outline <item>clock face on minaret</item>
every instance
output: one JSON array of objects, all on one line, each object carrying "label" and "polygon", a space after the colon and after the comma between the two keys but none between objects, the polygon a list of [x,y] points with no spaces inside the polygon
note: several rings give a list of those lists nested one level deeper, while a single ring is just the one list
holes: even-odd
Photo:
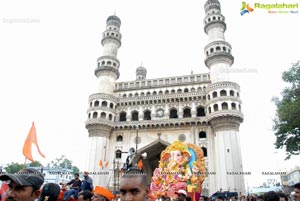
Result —
[{"label": "clock face on minaret", "polygon": [[164,115],[164,111],[161,109],[159,109],[159,111],[158,109],[156,113],[157,117],[162,117]]}]

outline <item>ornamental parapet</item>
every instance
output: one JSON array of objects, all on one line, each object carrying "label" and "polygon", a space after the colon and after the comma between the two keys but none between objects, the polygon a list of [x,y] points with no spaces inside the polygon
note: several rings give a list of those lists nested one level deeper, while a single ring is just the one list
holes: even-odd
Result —
[{"label": "ornamental parapet", "polygon": [[141,96],[135,97],[131,97],[121,98],[121,96],[118,100],[119,103],[124,102],[136,101],[153,100],[167,99],[176,98],[186,98],[200,96],[204,96],[206,95],[205,91],[200,91],[202,92],[190,92],[184,93],[186,92],[171,94],[157,95]]},{"label": "ornamental parapet", "polygon": [[161,119],[151,120],[135,121],[121,122],[117,122],[115,123],[115,127],[116,129],[137,128],[137,127],[142,128],[152,128],[171,127],[180,127],[184,126],[201,125],[206,125],[207,123],[207,117],[193,117],[191,118],[169,119]]},{"label": "ornamental parapet", "polygon": [[116,113],[116,110],[106,106],[107,107],[103,106],[95,106],[97,107],[92,107],[88,108],[87,113],[88,113],[92,111],[106,111],[107,113],[107,111],[112,113]]},{"label": "ornamental parapet", "polygon": [[218,102],[223,102],[227,101],[238,102],[240,104],[242,104],[242,102],[240,98],[239,97],[231,96],[220,96],[218,97],[209,99],[211,100],[206,100],[206,106],[208,106],[212,104],[214,104]]},{"label": "ornamental parapet", "polygon": [[221,20],[215,19],[217,20],[203,22],[205,23],[204,28],[204,30],[206,34],[208,33],[208,29],[213,26],[219,27],[221,26],[225,32],[226,30],[226,23],[222,20]]},{"label": "ornamental parapet", "polygon": [[224,110],[222,111],[216,111],[212,113],[208,114],[207,115],[207,119],[208,121],[212,121],[213,119],[217,119],[222,118],[227,119],[224,117],[232,117],[236,119],[238,121],[236,122],[242,123],[244,118],[244,115],[240,112],[242,111],[234,110],[228,110],[224,111]]},{"label": "ornamental parapet", "polygon": [[99,126],[102,127],[100,126],[105,126],[114,127],[114,123],[115,124],[113,121],[105,119],[97,118],[92,118],[94,119],[90,119],[86,120],[85,125],[86,125],[86,129],[89,125]]},{"label": "ornamental parapet", "polygon": [[107,72],[108,71],[112,72],[116,75],[116,79],[118,79],[120,74],[118,69],[114,68],[116,67],[106,66],[99,66],[101,67],[97,67],[95,70],[95,76],[97,77],[101,76],[102,71],[103,72]]},{"label": "ornamental parapet", "polygon": [[140,80],[124,82],[117,82],[115,88],[115,92],[117,92],[135,90],[145,89],[160,88],[175,86],[181,86],[192,85],[210,83],[210,77],[209,73],[205,73],[203,74],[197,74],[181,76],[174,77],[158,78],[154,79]]},{"label": "ornamental parapet", "polygon": [[224,82],[219,82],[213,83],[207,86],[206,91],[208,94],[211,91],[218,89],[229,88],[235,89],[239,91],[240,91],[240,87],[237,83],[228,81],[222,81]]},{"label": "ornamental parapet", "polygon": [[234,58],[231,53],[222,51],[218,52],[214,52],[207,56],[206,55],[205,62],[206,66],[209,67],[214,64],[217,63],[224,62],[231,66],[234,62]]},{"label": "ornamental parapet", "polygon": [[89,102],[94,101],[92,100],[97,100],[101,99],[105,100],[109,100],[116,103],[118,100],[118,98],[114,96],[109,94],[100,93],[96,93],[89,96]]}]

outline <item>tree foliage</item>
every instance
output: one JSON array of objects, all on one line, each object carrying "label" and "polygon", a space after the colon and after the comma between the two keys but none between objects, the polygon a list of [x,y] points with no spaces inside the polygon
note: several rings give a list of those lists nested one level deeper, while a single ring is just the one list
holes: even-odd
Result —
[{"label": "tree foliage", "polygon": [[26,167],[25,164],[21,164],[12,162],[12,163],[9,164],[4,168],[7,173],[11,173],[12,174],[16,173],[22,169]]},{"label": "tree foliage", "polygon": [[284,148],[287,155],[286,159],[288,159],[293,155],[300,155],[300,94],[300,61],[296,62],[298,63],[292,64],[291,68],[287,71],[283,72],[282,79],[290,85],[284,89],[281,94],[282,98],[281,99],[277,97],[273,98],[277,108],[276,112],[276,116],[274,120],[274,124],[273,129],[275,132],[276,140],[275,145],[276,149],[280,149]]},{"label": "tree foliage", "polygon": [[7,173],[11,173],[12,174],[16,173],[22,169],[28,167],[41,167],[42,165],[39,161],[36,161],[32,162],[28,164],[24,165],[26,164],[15,163],[13,162],[9,164],[4,168]]},{"label": "tree foliage", "polygon": [[51,161],[51,164],[48,164],[49,166],[57,168],[61,168],[72,169],[74,174],[79,172],[79,168],[77,166],[73,166],[72,164],[73,162],[65,157],[63,154],[60,158],[57,158]]}]

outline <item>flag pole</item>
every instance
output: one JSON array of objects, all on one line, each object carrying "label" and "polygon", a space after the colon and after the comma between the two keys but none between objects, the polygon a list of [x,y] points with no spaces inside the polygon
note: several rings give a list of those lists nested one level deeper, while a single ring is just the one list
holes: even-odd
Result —
[{"label": "flag pole", "polygon": [[25,156],[24,166],[26,167],[27,158]]}]

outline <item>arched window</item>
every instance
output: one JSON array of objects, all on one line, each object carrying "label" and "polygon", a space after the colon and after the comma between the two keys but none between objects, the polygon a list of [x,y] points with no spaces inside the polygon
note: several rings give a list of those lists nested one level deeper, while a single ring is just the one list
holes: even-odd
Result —
[{"label": "arched window", "polygon": [[214,49],[212,47],[210,50],[210,53],[213,53],[214,51]]},{"label": "arched window", "polygon": [[120,121],[126,121],[126,112],[121,112],[120,115]]},{"label": "arched window", "polygon": [[227,94],[226,90],[221,90],[220,92],[220,96],[227,96]]},{"label": "arched window", "polygon": [[184,90],[184,94],[185,93],[189,92],[188,88],[185,88]]},{"label": "arched window", "polygon": [[98,107],[99,105],[99,101],[98,100],[94,102],[94,107]]},{"label": "arched window", "polygon": [[121,159],[122,157],[122,151],[121,150],[117,150],[116,153],[115,159],[116,158],[117,159]]},{"label": "arched window", "polygon": [[133,96],[138,97],[138,93],[134,93],[136,94]]},{"label": "arched window", "polygon": [[203,149],[204,157],[207,157],[207,148],[205,147],[201,147],[202,151]]},{"label": "arched window", "polygon": [[112,114],[109,114],[109,120],[112,120]]},{"label": "arched window", "polygon": [[138,111],[133,111],[132,114],[132,121],[138,121],[139,119],[138,115]]},{"label": "arched window", "polygon": [[212,94],[213,98],[216,98],[217,96],[217,92],[213,92]]},{"label": "arched window", "polygon": [[179,89],[178,88],[177,93],[182,93],[182,91],[183,90]]},{"label": "arched window", "polygon": [[88,114],[88,119],[90,119],[91,115],[91,113]]},{"label": "arched window", "polygon": [[116,141],[118,142],[122,142],[123,140],[123,136],[122,135],[118,135]]},{"label": "arched window", "polygon": [[199,131],[199,135],[200,141],[202,139],[206,139],[206,132],[202,131],[200,133]]},{"label": "arched window", "polygon": [[223,102],[221,106],[222,106],[222,110],[228,110],[228,104],[225,102]]},{"label": "arched window", "polygon": [[93,118],[97,118],[98,114],[99,113],[95,112],[93,114]]},{"label": "arched window", "polygon": [[147,92],[146,95],[149,96],[152,94],[149,92]]},{"label": "arched window", "polygon": [[113,103],[110,103],[110,108],[113,109],[114,105]]},{"label": "arched window", "polygon": [[128,97],[133,97],[132,93],[130,93]]},{"label": "arched window", "polygon": [[237,92],[237,97],[239,97],[239,92]]},{"label": "arched window", "polygon": [[171,94],[174,94],[175,92],[174,88],[172,91],[171,89]]},{"label": "arched window", "polygon": [[144,96],[145,95],[143,91],[141,94],[141,96]]},{"label": "arched window", "polygon": [[230,90],[230,96],[234,96],[234,91],[232,90]]},{"label": "arched window", "polygon": [[151,94],[156,95],[157,95],[157,92],[155,91]]},{"label": "arched window", "polygon": [[210,95],[209,96],[208,94],[207,99],[210,100]]},{"label": "arched window", "polygon": [[124,93],[123,98],[126,98],[128,96],[125,94]]},{"label": "arched window", "polygon": [[171,119],[172,118],[178,118],[177,112],[178,111],[174,108],[170,110],[170,114],[169,118]]},{"label": "arched window", "polygon": [[231,103],[231,106],[232,110],[236,110],[236,104],[235,103]]},{"label": "arched window", "polygon": [[92,107],[92,102],[90,102],[90,107]]},{"label": "arched window", "polygon": [[160,90],[159,93],[159,95],[162,95],[163,93],[164,92]]},{"label": "arched window", "polygon": [[191,117],[191,109],[189,108],[185,108],[183,111],[183,118],[186,118]]},{"label": "arched window", "polygon": [[201,107],[201,106],[197,108],[197,114],[198,118],[200,116],[205,116],[205,111],[204,107]]},{"label": "arched window", "polygon": [[211,113],[211,107],[208,108],[209,113]]},{"label": "arched window", "polygon": [[101,104],[102,107],[107,107],[107,101],[103,101]]},{"label": "arched window", "polygon": [[169,94],[169,91],[167,90],[166,89],[165,94]]},{"label": "arched window", "polygon": [[104,119],[106,118],[106,113],[105,112],[101,112],[101,113],[100,117]]},{"label": "arched window", "polygon": [[216,51],[221,51],[221,50],[220,46],[217,46],[216,49]]},{"label": "arched window", "polygon": [[145,111],[144,112],[144,120],[151,120],[151,111],[147,110]]},{"label": "arched window", "polygon": [[215,104],[213,105],[214,111],[218,111],[218,104]]},{"label": "arched window", "polygon": [[191,92],[195,92],[195,88],[191,88]]},{"label": "arched window", "polygon": [[203,88],[199,87],[198,86],[197,91],[202,91],[202,89]]}]

